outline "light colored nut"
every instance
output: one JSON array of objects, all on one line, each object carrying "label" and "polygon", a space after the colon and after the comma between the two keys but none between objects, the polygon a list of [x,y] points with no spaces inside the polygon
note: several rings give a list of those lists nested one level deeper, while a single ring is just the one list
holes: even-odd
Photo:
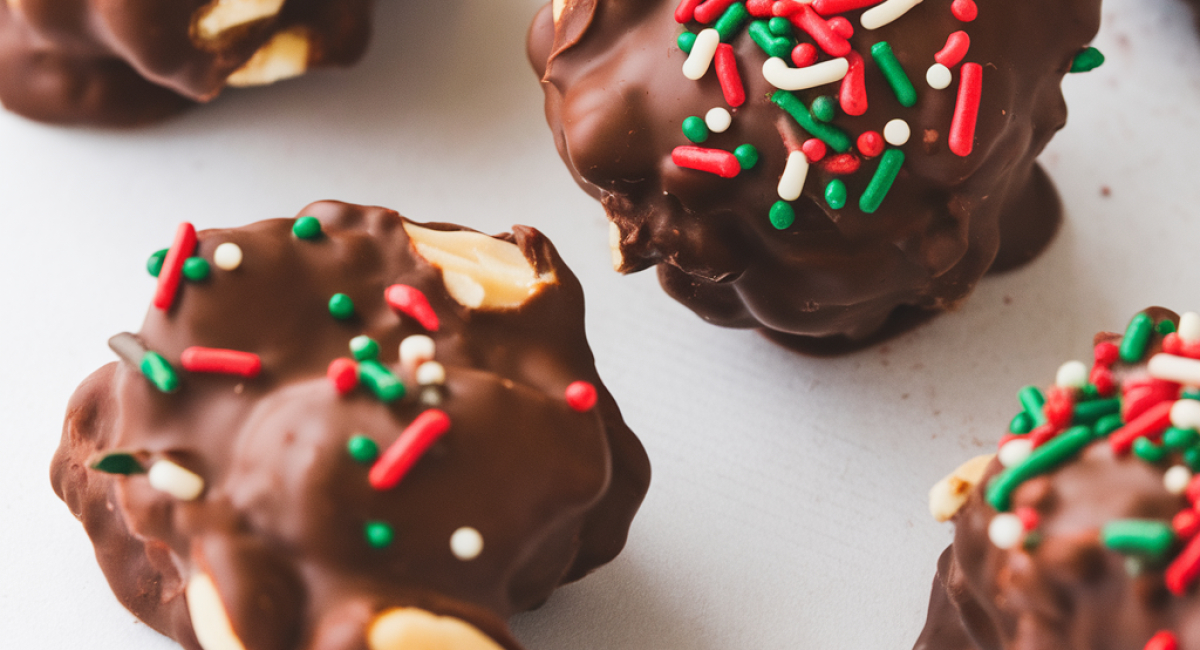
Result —
[{"label": "light colored nut", "polygon": [[428,262],[441,270],[447,291],[457,302],[471,309],[500,310],[520,307],[545,285],[557,281],[552,272],[540,275],[515,244],[471,231],[437,231],[405,223],[404,226],[417,253]]},{"label": "light colored nut", "polygon": [[620,271],[624,263],[623,254],[621,250],[621,239],[622,237],[620,229],[614,222],[609,221],[609,244],[612,258],[612,262],[614,270]]},{"label": "light colored nut", "polygon": [[238,87],[265,85],[304,74],[307,69],[310,45],[307,31],[302,27],[295,27],[276,34],[267,42],[240,68],[232,73],[226,80],[228,85]]},{"label": "light colored nut", "polygon": [[201,38],[208,40],[214,39],[231,28],[277,15],[281,10],[284,0],[216,0],[196,12],[196,31]]},{"label": "light colored nut", "polygon": [[163,459],[155,462],[148,472],[148,479],[151,486],[157,490],[164,492],[182,501],[192,501],[199,497],[205,489],[205,483],[202,477],[171,461]]},{"label": "light colored nut", "polygon": [[566,0],[552,0],[552,8],[554,21],[557,23],[558,22],[565,7]]},{"label": "light colored nut", "polygon": [[930,512],[937,521],[944,522],[952,518],[966,502],[972,489],[981,481],[988,465],[995,456],[994,454],[976,456],[962,464],[948,476],[940,481],[930,490],[929,501]]},{"label": "light colored nut", "polygon": [[382,613],[371,623],[367,637],[369,650],[503,650],[500,646],[473,626],[457,618],[436,615],[418,608],[395,608]]},{"label": "light colored nut", "polygon": [[233,629],[214,582],[207,573],[197,573],[190,579],[186,588],[186,600],[194,632],[203,650],[246,650]]}]

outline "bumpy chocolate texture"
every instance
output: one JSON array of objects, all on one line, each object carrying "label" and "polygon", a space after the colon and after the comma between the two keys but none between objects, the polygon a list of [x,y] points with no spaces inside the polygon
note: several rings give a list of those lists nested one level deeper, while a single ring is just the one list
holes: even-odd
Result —
[{"label": "bumpy chocolate texture", "polygon": [[[1067,118],[1059,82],[1099,28],[1100,0],[981,2],[941,0],[814,0],[811,5],[783,0],[706,0],[557,0],[538,14],[529,33],[528,53],[546,94],[546,114],[559,151],[580,185],[601,201],[610,221],[615,268],[628,274],[656,265],[663,289],[708,321],[729,327],[754,327],[810,337],[866,337],[879,329],[899,305],[932,311],[957,305],[986,271],[1014,266],[1036,256],[1056,230],[1061,209],[1053,186],[1034,160]],[[958,124],[970,153],[951,151],[962,68],[981,72],[982,97],[973,134]],[[688,58],[677,38],[715,26],[725,37],[716,61],[694,82],[682,72]],[[886,41],[915,90],[915,105],[905,108],[875,59],[871,48]],[[673,154],[686,145],[714,149],[732,178],[678,165]],[[803,63],[841,80],[790,93],[767,81],[766,66],[781,87],[798,87],[792,52],[798,43]],[[730,112],[729,127],[695,144],[681,131],[686,118],[705,119],[714,108]],[[930,74],[945,89],[933,89],[925,77],[952,33],[964,32],[970,43],[961,63],[945,55],[948,66]],[[722,90],[720,61],[734,61],[745,99],[741,105]],[[829,125],[812,116],[808,108],[819,98],[838,106]],[[729,154],[747,143],[757,150],[757,162],[732,160]],[[809,126],[803,126],[772,99],[796,104]],[[813,158],[825,150],[819,163],[798,152],[814,136],[827,141],[825,147],[808,145]],[[900,118],[889,139],[902,145],[882,145],[886,125]],[[888,189],[884,162],[901,167]],[[865,194],[883,196],[881,205],[859,205]],[[892,22],[868,30],[894,9]],[[676,10],[697,18],[677,23]]]},{"label": "bumpy chocolate texture", "polygon": [[370,0],[135,0],[127,2],[96,0],[5,0],[0,3],[0,100],[8,109],[32,119],[53,123],[125,126],[151,122],[217,96],[225,87],[261,85],[302,74],[311,67],[352,64],[363,54],[369,34]]},{"label": "bumpy chocolate texture", "polygon": [[954,520],[955,539],[939,560],[926,628],[914,647],[918,650],[1022,650],[1084,647],[1094,650],[1200,648],[1196,579],[1200,572],[1200,478],[1191,478],[1200,466],[1200,314],[1187,314],[1181,319],[1158,307],[1137,315],[1125,334],[1098,334],[1092,371],[1079,361],[1064,365],[1040,408],[1042,394],[1030,386],[1020,391],[1024,408],[1014,420],[996,456],[981,456],[966,463],[931,491],[931,509],[938,520]]},{"label": "bumpy chocolate texture", "polygon": [[[387,209],[321,201],[301,212],[319,219],[322,232],[313,237],[312,224],[277,218],[236,229],[203,231],[195,248],[183,236],[161,264],[158,295],[173,303],[165,310],[152,306],[139,335],[116,336],[111,344],[125,362],[109,364],[84,381],[70,402],[61,445],[51,467],[54,489],[84,525],[117,598],[135,615],[189,649],[303,650],[515,649],[505,618],[541,604],[558,585],[580,578],[618,553],[650,479],[647,457],[598,378],[584,333],[582,289],[543,234],[525,226],[495,238],[445,224],[418,226]],[[449,429],[424,451],[394,487],[375,483],[390,454],[422,422],[449,422]],[[203,371],[192,345],[256,355],[258,362],[226,366],[247,376]],[[328,305],[339,292],[353,300],[353,314],[339,320]],[[394,284],[416,288],[432,308],[437,328],[408,288],[384,298]],[[191,267],[175,291],[169,286],[183,257]],[[364,334],[379,346],[359,345],[353,362],[348,342]],[[388,375],[408,386],[400,398]]]}]

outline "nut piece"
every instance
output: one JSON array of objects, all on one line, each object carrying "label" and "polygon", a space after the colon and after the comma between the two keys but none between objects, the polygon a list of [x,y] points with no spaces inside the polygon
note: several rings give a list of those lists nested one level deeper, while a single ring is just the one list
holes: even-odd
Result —
[{"label": "nut piece", "polygon": [[242,67],[230,74],[226,81],[228,85],[235,87],[266,85],[281,80],[300,76],[307,71],[309,56],[309,39],[306,29],[300,25],[276,34],[257,51]]},{"label": "nut piece", "polygon": [[[503,650],[500,646],[471,625],[457,618],[435,615],[425,610],[414,608],[394,608],[379,615],[370,626],[367,637],[369,650]],[[206,646],[204,650],[215,650]]]},{"label": "nut piece", "polygon": [[234,631],[213,580],[205,573],[198,573],[190,579],[186,588],[186,600],[194,632],[203,650],[246,650]]},{"label": "nut piece", "polygon": [[619,272],[624,264],[623,254],[621,250],[621,243],[622,235],[620,229],[615,222],[609,221],[609,243],[613,266],[614,270]]},{"label": "nut piece", "polygon": [[443,279],[450,296],[467,308],[496,310],[518,308],[539,291],[542,286],[557,281],[552,272],[539,275],[515,244],[471,231],[437,231],[405,223],[404,226],[417,253],[431,264],[442,270]]},{"label": "nut piece", "polygon": [[934,485],[930,491],[929,500],[930,512],[938,522],[944,522],[952,518],[966,502],[972,489],[980,482],[989,464],[996,454],[979,455],[965,462],[950,474]]},{"label": "nut piece", "polygon": [[552,0],[552,5],[553,17],[556,24],[558,22],[565,7],[566,0]]},{"label": "nut piece", "polygon": [[277,15],[281,10],[284,0],[217,0],[196,12],[196,31],[201,38],[208,40],[215,39],[230,28]]}]

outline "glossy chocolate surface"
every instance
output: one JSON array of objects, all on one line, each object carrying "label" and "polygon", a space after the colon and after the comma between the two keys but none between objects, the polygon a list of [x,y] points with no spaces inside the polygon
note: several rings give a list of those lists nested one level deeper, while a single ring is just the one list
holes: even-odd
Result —
[{"label": "glossy chocolate surface", "polygon": [[[761,327],[785,336],[865,338],[878,331],[898,306],[940,310],[958,304],[986,271],[1010,268],[1035,257],[1055,233],[1061,209],[1051,182],[1033,160],[1067,119],[1060,83],[1072,61],[1098,31],[1100,0],[978,2],[979,18],[963,23],[951,13],[951,0],[925,0],[892,23],[872,31],[861,27],[862,9],[843,13],[855,30],[849,44],[864,57],[868,110],[856,117],[839,110],[832,123],[854,138],[900,117],[912,128],[900,174],[877,212],[864,214],[858,203],[880,160],[856,155],[859,171],[840,176],[821,163],[813,164],[800,198],[794,202],[795,224],[779,231],[768,220],[788,154],[782,133],[800,143],[810,136],[769,100],[775,90],[760,72],[767,56],[744,30],[731,41],[747,97],[726,132],[713,134],[700,146],[730,151],[747,142],[758,148],[758,164],[731,179],[680,167],[671,160],[674,148],[693,144],[680,132],[683,119],[728,105],[713,70],[694,82],[680,72],[687,56],[675,42],[684,30],[698,32],[704,25],[677,23],[673,16],[679,0],[579,0],[566,2],[556,25],[550,5],[538,14],[529,32],[528,53],[545,91],[547,118],[560,153],[581,186],[600,200],[619,233],[618,270],[628,273],[656,266],[663,289],[708,321],[729,327]],[[951,152],[947,144],[958,88],[958,70],[949,88],[934,91],[924,77],[951,33],[965,30],[972,40],[965,61],[983,65],[983,89],[973,152],[964,158]],[[915,107],[903,108],[868,52],[880,41],[888,41],[919,94]],[[827,184],[838,177],[845,182],[850,200],[843,209],[831,209],[823,196]],[[839,83],[794,93],[807,104],[821,95],[838,97]]]},{"label": "glossy chocolate surface", "polygon": [[[120,361],[101,368],[82,384],[71,401],[52,472],[54,489],[85,526],[116,596],[139,618],[190,649],[197,649],[183,588],[198,571],[211,575],[236,633],[248,649],[362,650],[369,621],[388,607],[416,607],[469,622],[506,648],[517,648],[504,619],[541,604],[558,585],[580,578],[618,553],[650,480],[647,457],[597,375],[585,337],[582,289],[543,234],[524,226],[497,238],[513,242],[546,283],[518,309],[467,309],[448,295],[440,271],[415,253],[398,213],[381,208],[320,201],[300,212],[320,218],[324,235],[307,241],[292,235],[293,220],[274,219],[235,229],[202,231],[195,255],[211,261],[217,245],[233,241],[244,253],[240,267],[228,272],[214,266],[208,280],[184,282],[170,311],[150,308],[139,339],[178,368],[182,350],[197,345],[257,353],[264,369],[255,379],[180,371],[180,390],[161,393],[132,365]],[[450,416],[451,429],[426,452],[397,487],[379,492],[367,482],[370,465],[356,461],[346,450],[351,435],[364,434],[385,450],[431,402]],[[363,333],[380,343],[380,360],[409,386],[406,397],[387,405],[361,386],[341,397],[325,375],[332,359],[349,356],[348,341]],[[196,501],[181,501],[150,486],[146,475],[116,476],[88,468],[98,454],[124,450],[148,462],[167,458],[204,478],[205,490]],[[400,340],[419,333],[431,336],[446,374],[445,386],[421,388],[398,362]],[[384,289],[399,282],[423,291],[441,322],[432,333],[385,303]],[[485,543],[479,557],[462,561],[451,552],[450,538],[461,526],[477,529]],[[581,413],[567,405],[563,391],[576,380],[592,383],[599,394],[595,407]],[[383,520],[396,531],[392,545],[374,549],[364,538],[364,525]],[[356,314],[346,321],[332,318],[327,301],[338,291],[353,298]],[[434,224],[435,230],[461,230],[456,226]]]},{"label": "glossy chocolate surface", "polygon": [[274,36],[286,32],[304,33],[308,41],[307,67],[352,64],[362,56],[369,36],[370,0],[286,0],[276,14],[233,26],[208,39],[199,35],[198,22],[216,2],[201,0],[137,0],[130,2],[109,2],[102,0],[6,0],[0,3],[0,100],[6,108],[31,119],[52,123],[112,126],[131,126],[159,120],[198,102],[210,101],[222,91],[228,79]]}]

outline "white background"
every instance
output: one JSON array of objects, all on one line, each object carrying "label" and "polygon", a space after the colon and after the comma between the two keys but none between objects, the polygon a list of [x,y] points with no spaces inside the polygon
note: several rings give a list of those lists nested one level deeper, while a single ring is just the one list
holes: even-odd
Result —
[{"label": "white background", "polygon": [[584,581],[559,591],[543,609],[514,619],[515,634],[532,650],[781,650],[787,648],[908,650],[921,628],[936,557],[952,533],[927,515],[926,490],[961,461],[992,446],[1017,408],[1014,392],[1025,383],[1047,384],[1062,360],[1087,357],[1094,330],[1123,328],[1132,313],[1150,304],[1200,310],[1200,223],[1196,215],[1200,101],[1200,46],[1190,12],[1177,0],[1109,0],[1097,44],[1110,58],[1105,68],[1065,80],[1071,120],[1043,157],[1068,206],[1067,224],[1045,256],[1021,271],[985,280],[964,307],[882,346],[842,358],[813,360],[781,350],[753,332],[715,329],[661,294],[652,272],[624,279],[610,270],[606,223],[600,207],[576,187],[557,157],[542,115],[542,93],[524,58],[524,35],[538,0],[385,1],[379,4],[374,39],[366,59],[353,70],[320,72],[266,89],[236,92],[157,127],[121,132],[52,128],[0,113],[0,514],[0,645],[6,648],[164,649],[178,647],[134,619],[110,596],[83,530],[49,489],[48,470],[66,401],[79,380],[112,357],[104,342],[114,332],[138,329],[154,287],[143,266],[148,253],[168,245],[178,221],[214,228],[293,214],[310,201],[327,198],[389,206],[417,220],[454,221],[492,232],[530,223],[548,234],[582,280],[588,297],[588,329],[601,373],[652,457],[655,479],[622,557]]}]

